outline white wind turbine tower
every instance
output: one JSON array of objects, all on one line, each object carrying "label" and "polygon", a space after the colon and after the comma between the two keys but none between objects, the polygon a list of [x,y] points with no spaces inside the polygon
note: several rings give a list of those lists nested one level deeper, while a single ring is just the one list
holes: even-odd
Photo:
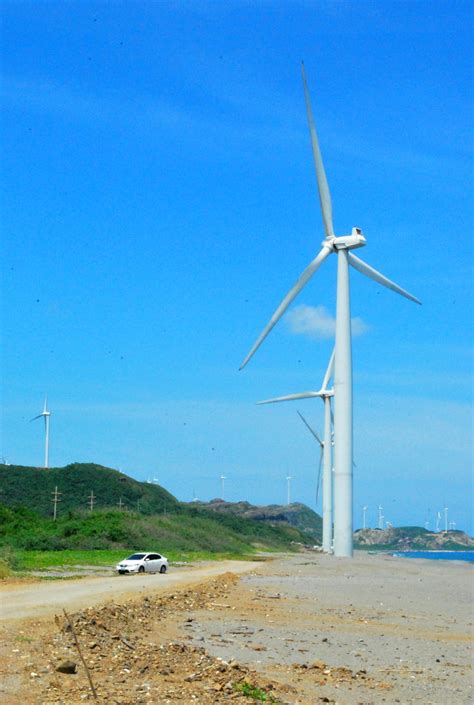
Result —
[{"label": "white wind turbine tower", "polygon": [[331,419],[332,415],[331,406],[331,399],[334,395],[333,389],[328,389],[329,382],[333,374],[334,364],[334,351],[333,351],[319,391],[310,391],[283,396],[258,402],[256,404],[263,404],[319,397],[323,400],[325,413],[324,418],[324,440],[323,442],[299,412],[300,417],[320,445],[320,458],[316,496],[316,502],[318,501],[319,491],[321,463],[323,463],[323,486],[322,509],[323,533],[323,550],[330,553],[332,549],[332,526],[333,522],[332,509],[332,452]]},{"label": "white wind turbine tower", "polygon": [[383,529],[383,522],[384,518],[383,513],[383,508],[380,504],[378,507],[378,527],[379,529]]},{"label": "white wind turbine tower", "polygon": [[226,478],[222,473],[220,477],[221,483],[221,497],[223,501],[224,499],[224,491],[225,485],[224,485]]},{"label": "white wind turbine tower", "polygon": [[337,254],[337,274],[336,330],[334,387],[335,397],[334,425],[335,433],[334,468],[334,552],[336,556],[353,556],[353,461],[352,364],[349,273],[349,265],[371,279],[415,302],[420,303],[418,299],[355,256],[351,251],[367,244],[360,228],[353,227],[350,235],[334,236],[331,199],[317,136],[303,64],[302,66],[305,99],[325,235],[320,251],[303,272],[275,311],[242,363],[240,370],[244,367],[299,293],[329,255]]},{"label": "white wind turbine tower", "polygon": [[287,477],[286,475],[287,487],[287,504],[289,507],[290,503],[290,485],[292,477],[288,475]]},{"label": "white wind turbine tower", "polygon": [[436,532],[439,532],[440,530],[441,513],[438,510],[437,514],[436,523]]},{"label": "white wind turbine tower", "polygon": [[46,470],[49,466],[49,424],[51,413],[47,408],[47,397],[45,397],[44,406],[43,411],[38,415],[30,420],[32,421],[36,420],[40,418],[44,418],[45,426],[45,449],[44,466]]},{"label": "white wind turbine tower", "polygon": [[448,507],[444,507],[444,517],[445,529],[445,533],[447,533],[448,529]]},{"label": "white wind turbine tower", "polygon": [[366,515],[368,507],[367,506],[363,506],[362,508],[363,514],[363,524],[362,528],[365,529],[366,529]]}]

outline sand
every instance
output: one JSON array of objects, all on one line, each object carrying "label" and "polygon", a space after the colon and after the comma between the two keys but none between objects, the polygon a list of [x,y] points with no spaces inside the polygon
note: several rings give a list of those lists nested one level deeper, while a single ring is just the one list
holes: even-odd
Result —
[{"label": "sand", "polygon": [[[183,643],[188,651],[174,654],[172,674],[146,676],[155,695],[114,699],[114,686],[124,680],[112,670],[117,656],[96,664],[93,671],[107,702],[188,703],[193,684],[179,685],[189,675],[194,649],[205,649],[209,656],[255,670],[262,683],[275,683],[273,693],[279,704],[300,705],[327,702],[346,705],[406,703],[462,705],[472,702],[473,572],[470,563],[415,560],[360,553],[350,560],[306,552],[255,564],[251,570],[219,587],[218,595],[205,581],[198,590],[201,572],[186,569],[186,580],[173,582],[174,595],[187,591],[179,609],[161,608],[152,624],[152,609],[144,636],[151,630],[166,643]],[[53,649],[63,648],[56,639],[57,626],[49,616],[35,622],[31,616],[24,622],[11,622],[2,628],[1,667],[4,674],[4,701],[31,703],[59,702],[49,685],[55,681]],[[213,696],[208,693],[220,685],[206,677],[198,682],[191,702],[224,702],[238,695],[229,688]],[[150,577],[134,599],[140,615],[140,600],[166,594],[163,583]],[[134,633],[131,606],[128,613],[127,634],[140,658],[147,660],[147,642],[140,643],[142,628]],[[72,689],[70,703],[88,701],[86,680],[78,673],[77,690]],[[65,593],[78,581],[57,581],[58,613]],[[138,686],[143,678],[138,673],[129,677]],[[91,603],[104,599],[91,594]],[[239,695],[238,702],[253,702]],[[115,604],[126,598],[114,597]]]},{"label": "sand", "polygon": [[[473,575],[472,565],[466,563],[395,558],[390,556],[359,553],[352,560],[308,554],[275,561],[240,579],[236,600],[227,610],[225,620],[221,614],[213,618],[207,612],[197,616],[192,631],[197,644],[203,638],[209,653],[247,663],[254,662],[263,673],[284,678],[295,685],[300,702],[315,702],[323,695],[346,705],[362,703],[413,703],[455,705],[472,702]],[[329,677],[323,687],[312,669],[307,669],[317,659],[330,669],[345,667],[355,673],[364,671],[379,684],[387,684],[387,690],[365,686],[356,680],[332,683]],[[248,639],[236,634],[244,625],[254,632]],[[266,649],[254,652],[255,642]],[[303,668],[293,668],[289,664],[301,664]]]}]

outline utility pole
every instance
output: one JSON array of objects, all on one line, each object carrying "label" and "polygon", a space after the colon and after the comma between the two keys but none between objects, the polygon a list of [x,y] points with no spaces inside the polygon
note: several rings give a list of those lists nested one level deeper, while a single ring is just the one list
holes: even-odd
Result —
[{"label": "utility pole", "polygon": [[140,501],[138,498],[136,503],[137,509],[137,511],[140,512]]},{"label": "utility pole", "polygon": [[290,485],[292,477],[288,475],[286,478],[287,484],[287,505],[290,505]]},{"label": "utility pole", "polygon": [[58,488],[59,487],[55,486],[55,490],[51,494],[53,495],[52,499],[53,505],[53,520],[55,521],[57,517],[57,503],[61,501],[62,500],[58,497],[63,493],[59,492],[58,493]]},{"label": "utility pole", "polygon": [[90,510],[92,513],[94,505],[94,501],[96,498],[93,493],[93,491],[92,490],[89,499]]},{"label": "utility pole", "polygon": [[119,509],[122,510],[123,504],[122,497],[120,497],[118,504]]}]

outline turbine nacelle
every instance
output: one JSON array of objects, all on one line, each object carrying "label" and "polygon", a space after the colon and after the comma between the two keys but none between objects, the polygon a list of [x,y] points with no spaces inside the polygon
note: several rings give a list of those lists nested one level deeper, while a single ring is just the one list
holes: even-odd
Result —
[{"label": "turbine nacelle", "polygon": [[340,250],[344,249],[349,250],[358,248],[362,247],[366,244],[366,240],[360,228],[354,227],[352,229],[351,235],[336,237],[332,240],[332,244],[335,250]]}]

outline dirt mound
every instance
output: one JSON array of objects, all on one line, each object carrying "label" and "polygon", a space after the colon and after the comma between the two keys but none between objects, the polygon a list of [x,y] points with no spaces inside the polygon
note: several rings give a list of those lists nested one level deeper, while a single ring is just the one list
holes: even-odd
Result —
[{"label": "dirt mound", "polygon": [[[76,704],[93,701],[92,691],[75,643],[75,634],[100,702],[117,705],[138,705],[142,703],[200,703],[210,705],[228,702],[229,698],[236,699],[252,691],[264,692],[272,696],[274,702],[284,702],[278,693],[282,688],[236,662],[209,657],[204,647],[190,646],[167,638],[173,630],[173,616],[191,610],[212,607],[239,579],[233,574],[227,573],[212,581],[195,588],[161,597],[145,596],[141,599],[120,604],[113,603],[97,608],[86,609],[69,616],[70,623],[65,615],[56,617],[58,632],[46,639],[42,660],[47,669],[42,678],[38,673],[34,684],[38,686],[38,702]],[[64,662],[74,662],[77,667],[77,674],[65,674],[57,670]]]}]

